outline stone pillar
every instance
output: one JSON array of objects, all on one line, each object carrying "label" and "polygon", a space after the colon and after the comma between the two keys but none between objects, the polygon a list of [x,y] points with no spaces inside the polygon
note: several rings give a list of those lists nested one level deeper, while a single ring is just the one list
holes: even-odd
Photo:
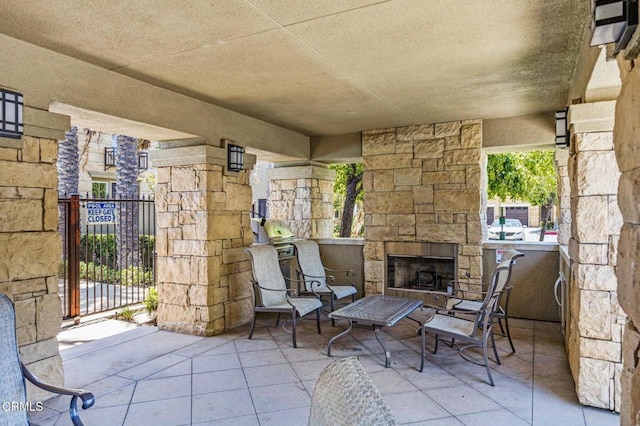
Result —
[{"label": "stone pillar", "polygon": [[281,220],[288,226],[296,237],[307,238],[332,238],[334,214],[333,205],[333,186],[335,178],[335,171],[326,166],[316,165],[306,166],[280,166],[266,171],[269,179],[269,193],[267,202],[270,219]]},{"label": "stone pillar", "polygon": [[[60,329],[62,318],[61,302],[58,293],[58,268],[61,257],[61,239],[57,231],[58,223],[58,203],[56,159],[58,145],[57,140],[64,139],[64,132],[70,128],[69,117],[24,106],[24,136],[20,139],[0,138],[0,293],[6,294],[13,300],[16,311],[18,345],[22,361],[39,377],[54,384],[63,384],[63,370],[56,337]],[[47,398],[51,395],[28,384],[29,399],[35,401]]]},{"label": "stone pillar", "polygon": [[569,154],[568,150],[564,149],[560,150],[558,148],[555,152],[554,160],[556,167],[557,176],[558,200],[558,206],[557,204],[558,214],[557,218],[558,224],[558,236],[557,240],[559,245],[568,246],[571,235],[571,190],[568,166]]},{"label": "stone pillar", "polygon": [[637,66],[627,73],[623,73],[623,86],[616,105],[614,138],[616,158],[621,175],[618,191],[618,202],[624,222],[621,233],[618,249],[617,273],[618,281],[618,298],[623,310],[629,316],[624,335],[623,347],[622,398],[621,424],[630,426],[640,424],[640,213],[640,97],[640,70]]},{"label": "stone pillar", "polygon": [[468,282],[473,285],[480,285],[482,278],[482,250],[481,246],[486,207],[486,175],[483,171],[487,159],[481,154],[482,140],[482,124],[480,120],[470,120],[444,123],[364,131],[362,137],[362,147],[364,167],[365,255],[365,294],[384,293],[385,262],[384,241],[458,243],[458,278]]},{"label": "stone pillar", "polygon": [[622,222],[617,200],[619,173],[613,149],[613,128],[614,102],[601,102],[596,104],[580,104],[571,106],[569,116],[572,132],[572,141],[569,162],[569,174],[571,189],[571,238],[569,242],[569,254],[572,261],[570,299],[572,313],[569,324],[571,337],[567,346],[570,364],[576,386],[576,393],[582,404],[613,410],[620,411],[620,379],[622,368],[621,342],[626,316],[619,306],[617,296],[617,281],[615,273],[618,243]]},{"label": "stone pillar", "polygon": [[161,149],[152,153],[153,162],[158,171],[156,191],[157,226],[156,245],[157,255],[158,305],[157,320],[160,329],[196,335],[207,336],[220,333],[250,320],[252,311],[250,262],[242,250],[254,242],[249,217],[252,199],[248,173],[255,163],[255,156],[245,155],[245,170],[238,172],[226,172],[227,150],[202,140],[165,142]]}]

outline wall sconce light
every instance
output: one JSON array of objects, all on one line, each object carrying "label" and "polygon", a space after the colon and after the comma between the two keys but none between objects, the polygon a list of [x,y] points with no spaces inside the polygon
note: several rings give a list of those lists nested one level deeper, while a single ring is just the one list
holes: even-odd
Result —
[{"label": "wall sconce light", "polygon": [[115,163],[116,149],[112,147],[105,147],[104,158],[104,169],[105,171],[112,167],[115,167]]},{"label": "wall sconce light", "polygon": [[555,142],[556,148],[565,148],[569,146],[569,135],[567,123],[567,114],[568,110],[566,109],[564,110],[559,110],[555,112]]},{"label": "wall sconce light", "polygon": [[591,27],[591,39],[590,46],[598,46],[611,43],[616,43],[614,51],[618,52],[625,49],[638,24],[638,2],[627,0],[591,0],[591,10],[592,14]]},{"label": "wall sconce light", "polygon": [[17,92],[4,89],[0,89],[0,136],[9,138],[20,139],[23,134],[23,95]]},{"label": "wall sconce light", "polygon": [[244,148],[238,145],[230,143],[227,143],[228,159],[228,167],[227,167],[229,171],[238,172],[243,170],[243,160]]}]

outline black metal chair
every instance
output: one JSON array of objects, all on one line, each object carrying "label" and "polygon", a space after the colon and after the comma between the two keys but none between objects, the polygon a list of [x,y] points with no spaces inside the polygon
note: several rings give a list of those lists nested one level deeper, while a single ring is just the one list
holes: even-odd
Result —
[{"label": "black metal chair", "polygon": [[0,294],[0,400],[5,404],[13,404],[9,407],[16,407],[16,409],[2,410],[0,417],[0,425],[29,425],[28,410],[29,405],[27,399],[25,378],[36,386],[49,392],[71,396],[69,411],[72,423],[77,426],[82,426],[77,407],[78,397],[82,402],[82,408],[87,409],[94,405],[95,399],[93,394],[85,390],[71,389],[52,385],[41,381],[26,368],[20,361],[16,336],[16,324],[15,309],[9,297],[4,294]]},{"label": "black metal chair", "polygon": [[[313,292],[323,296],[328,296],[330,305],[330,311],[335,311],[335,301],[350,296],[351,302],[355,301],[357,290],[351,278],[356,275],[354,270],[335,270],[324,267],[321,260],[318,244],[311,240],[299,240],[292,243],[296,248],[296,254],[298,266],[298,275],[304,280],[314,280],[319,281],[319,286],[313,288]],[[328,284],[335,281],[335,275],[327,275],[327,273],[344,273],[347,281],[349,285],[338,285]],[[301,291],[312,292],[307,283],[307,288],[298,290]],[[333,318],[331,323],[335,325]]]},{"label": "black metal chair", "polygon": [[440,337],[446,337],[452,339],[452,345],[454,341],[467,343],[466,347],[457,345],[459,353],[468,361],[474,361],[464,356],[463,351],[471,347],[482,347],[483,364],[486,369],[490,384],[494,387],[494,381],[491,374],[488,357],[489,339],[497,362],[501,363],[496,349],[493,331],[493,315],[496,310],[500,295],[508,280],[509,269],[508,262],[503,261],[493,272],[485,297],[480,303],[480,307],[475,310],[458,310],[432,306],[433,315],[425,321],[421,328],[422,343],[420,371],[423,371],[425,355],[426,339],[426,332],[435,334],[435,343],[434,354],[437,353]]},{"label": "black metal chair", "polygon": [[251,339],[254,331],[257,313],[262,312],[269,312],[278,313],[277,325],[281,313],[290,314],[292,322],[292,336],[293,348],[297,347],[296,337],[297,319],[316,310],[316,317],[318,334],[321,334],[319,309],[323,306],[318,296],[312,297],[295,297],[296,289],[288,289],[280,267],[276,249],[270,245],[256,245],[245,249],[251,259],[254,287],[253,291],[255,304],[250,333],[248,337]]},{"label": "black metal chair", "polygon": [[[508,270],[507,281],[504,286],[504,288],[499,294],[496,309],[492,314],[492,318],[498,321],[502,335],[507,337],[513,353],[516,352],[512,339],[509,327],[508,318],[508,312],[510,296],[513,288],[511,281],[513,266],[518,258],[524,257],[524,254],[514,249],[508,249],[503,253],[500,265],[508,263]],[[446,307],[447,309],[463,311],[475,311],[481,308],[482,300],[471,300],[470,297],[484,297],[486,290],[480,292],[476,292],[460,289],[460,282],[456,281],[452,281],[453,289],[452,293],[454,297],[448,298]],[[504,320],[504,328],[501,321]]]}]

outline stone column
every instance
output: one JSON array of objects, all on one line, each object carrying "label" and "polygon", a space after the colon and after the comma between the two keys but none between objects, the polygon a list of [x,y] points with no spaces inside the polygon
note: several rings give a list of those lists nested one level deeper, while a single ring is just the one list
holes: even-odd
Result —
[{"label": "stone column", "polygon": [[623,350],[622,397],[621,424],[630,426],[640,424],[640,215],[640,99],[640,69],[636,66],[629,73],[623,72],[623,86],[616,105],[614,138],[616,158],[621,174],[618,196],[618,202],[624,222],[621,233],[618,249],[617,273],[618,281],[618,298],[623,310],[628,316],[628,322],[624,333]]},{"label": "stone column", "polygon": [[238,172],[226,172],[227,150],[203,140],[164,142],[161,149],[152,153],[152,160],[158,171],[156,191],[157,226],[156,244],[157,256],[158,297],[159,301],[157,320],[159,328],[183,333],[206,336],[220,333],[250,320],[253,303],[251,299],[250,264],[242,249],[254,242],[249,220],[252,199],[248,173],[255,163],[255,156],[245,155],[245,170]]},{"label": "stone column", "polygon": [[554,160],[556,167],[557,176],[558,198],[558,236],[557,240],[559,245],[568,246],[571,235],[571,196],[570,192],[571,190],[568,166],[569,154],[568,150],[564,149],[560,150],[558,148],[555,152]]},{"label": "stone column", "polygon": [[269,193],[267,202],[270,219],[281,220],[288,226],[296,237],[307,238],[332,238],[334,213],[333,206],[333,186],[335,178],[335,171],[323,165],[309,165],[305,166],[280,166],[266,171],[269,181]]},{"label": "stone column", "polygon": [[388,241],[458,243],[458,278],[478,287],[482,281],[482,237],[486,208],[486,158],[481,154],[482,140],[482,124],[480,120],[469,120],[452,122],[365,131],[362,136],[362,147],[364,167],[365,255],[365,294],[384,293],[385,262],[384,243]]},{"label": "stone column", "polygon": [[[0,138],[0,292],[8,295],[14,302],[17,320],[17,336],[21,359],[37,376],[54,384],[63,384],[63,370],[56,337],[60,329],[62,318],[61,302],[58,293],[58,268],[61,257],[61,240],[58,231],[57,174],[56,165],[58,140],[64,139],[64,132],[70,128],[69,117],[31,108],[24,106],[24,136],[20,139]],[[35,401],[50,397],[49,393],[28,385],[29,399]]]},{"label": "stone column", "polygon": [[571,189],[571,238],[569,242],[569,254],[572,261],[570,299],[572,313],[569,324],[571,338],[567,344],[569,359],[579,400],[582,404],[620,411],[621,343],[626,316],[619,306],[617,296],[617,281],[615,272],[618,242],[622,221],[617,199],[619,174],[613,149],[613,131],[614,102],[600,102],[595,104],[580,104],[571,106],[569,116],[572,133],[571,151],[569,161],[569,174]]}]

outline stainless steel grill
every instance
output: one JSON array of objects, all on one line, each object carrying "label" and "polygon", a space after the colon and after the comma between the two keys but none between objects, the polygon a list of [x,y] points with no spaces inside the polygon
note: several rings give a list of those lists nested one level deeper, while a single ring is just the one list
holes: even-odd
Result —
[{"label": "stainless steel grill", "polygon": [[269,240],[269,243],[273,245],[278,253],[279,260],[291,258],[295,255],[295,247],[290,243],[294,240],[294,236],[290,229],[280,221],[273,221],[267,220],[263,226],[265,232]]}]

